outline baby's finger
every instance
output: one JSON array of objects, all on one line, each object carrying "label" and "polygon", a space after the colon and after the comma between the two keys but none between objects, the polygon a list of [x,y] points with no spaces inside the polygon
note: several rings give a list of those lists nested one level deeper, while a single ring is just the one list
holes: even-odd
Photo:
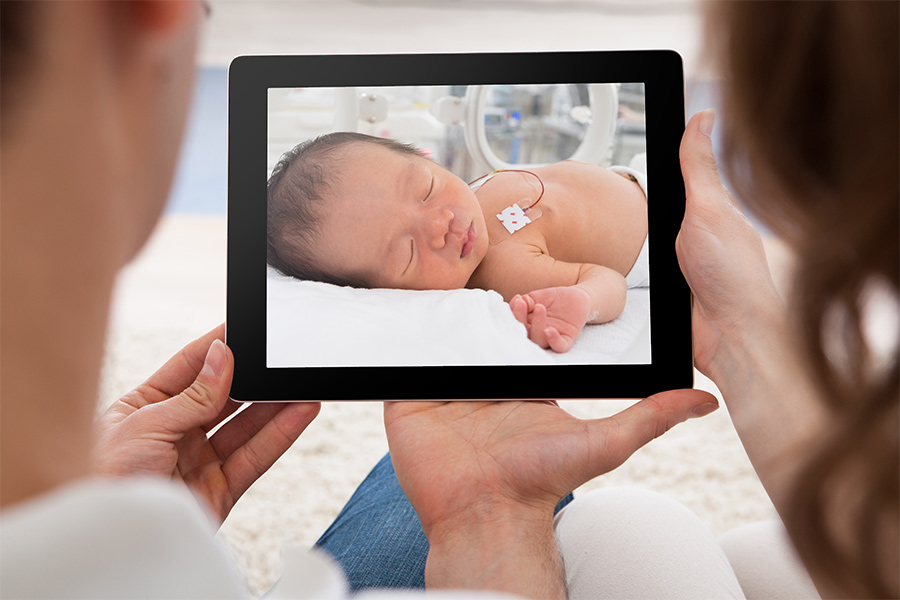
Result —
[{"label": "baby's finger", "polygon": [[562,335],[555,327],[549,327],[544,330],[544,334],[550,348],[557,353],[563,353],[568,351],[572,347],[574,340],[567,336]]},{"label": "baby's finger", "polygon": [[527,307],[525,302],[521,296],[517,295],[510,300],[509,305],[516,320],[525,325],[528,326],[527,317]]},{"label": "baby's finger", "polygon": [[516,295],[512,297],[509,302],[509,310],[511,310],[514,316],[519,323],[525,323],[525,302],[521,296]]},{"label": "baby's finger", "polygon": [[521,297],[525,300],[528,312],[533,311],[536,305],[535,301],[529,293]]},{"label": "baby's finger", "polygon": [[537,344],[542,348],[549,348],[545,332],[548,327],[547,322],[547,312],[546,307],[542,304],[535,304],[535,307],[531,314],[531,328],[529,336],[531,340]]},{"label": "baby's finger", "polygon": [[525,304],[525,308],[530,312],[534,310],[534,299],[530,295],[526,294],[519,296]]}]

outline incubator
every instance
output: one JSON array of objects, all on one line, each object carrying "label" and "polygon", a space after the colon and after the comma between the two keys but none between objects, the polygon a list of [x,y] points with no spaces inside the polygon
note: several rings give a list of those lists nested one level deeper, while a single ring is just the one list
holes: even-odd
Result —
[{"label": "incubator", "polygon": [[313,88],[270,88],[268,96],[268,167],[269,173],[282,154],[300,142],[333,131],[353,131],[415,144],[434,160],[468,182],[494,170],[527,168],[569,159],[606,166],[632,164],[646,152],[644,113],[644,91],[642,82],[615,84],[566,84]]}]

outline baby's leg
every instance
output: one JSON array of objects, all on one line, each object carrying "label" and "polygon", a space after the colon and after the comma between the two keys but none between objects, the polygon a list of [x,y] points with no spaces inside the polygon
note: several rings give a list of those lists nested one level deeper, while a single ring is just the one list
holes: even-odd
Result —
[{"label": "baby's leg", "polygon": [[718,542],[697,516],[678,502],[656,493],[635,488],[605,488],[579,496],[558,514],[555,520],[556,535],[565,566],[570,599],[635,598],[649,599],[656,598],[744,598],[739,582]]}]

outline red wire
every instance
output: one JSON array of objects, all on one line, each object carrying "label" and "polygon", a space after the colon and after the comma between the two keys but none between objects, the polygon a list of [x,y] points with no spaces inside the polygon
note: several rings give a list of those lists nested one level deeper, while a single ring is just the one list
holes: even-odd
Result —
[{"label": "red wire", "polygon": [[[484,178],[497,173],[506,172],[512,172],[527,173],[535,177],[541,185],[541,191],[538,198],[522,212],[526,212],[535,206],[542,198],[545,191],[545,187],[540,177],[536,174],[529,170],[509,169],[498,169],[482,176],[474,180],[468,184],[470,186],[475,183]],[[482,186],[486,184],[486,181]]]}]

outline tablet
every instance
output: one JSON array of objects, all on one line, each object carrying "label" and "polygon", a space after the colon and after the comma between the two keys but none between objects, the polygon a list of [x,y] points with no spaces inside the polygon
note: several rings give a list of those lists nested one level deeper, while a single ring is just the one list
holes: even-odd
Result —
[{"label": "tablet", "polygon": [[[675,51],[598,52],[283,56],[236,57],[229,70],[227,341],[236,359],[231,397],[238,401],[403,400],[637,398],[693,384],[689,289],[681,274],[674,248],[684,211],[685,195],[678,150],[684,130],[683,62]],[[469,289],[476,276],[441,279],[442,270],[405,230],[406,199],[421,195],[422,206],[447,221],[436,243],[455,244],[462,262],[477,244],[496,257],[535,232],[556,231],[541,251],[552,256],[564,244],[608,258],[628,283],[624,311],[608,323],[586,325],[570,351],[558,353],[532,342],[504,299],[489,283]],[[464,225],[457,209],[440,205],[449,188],[479,198],[490,237]],[[366,275],[351,280],[318,264],[304,271],[304,259],[349,255],[366,264]],[[311,147],[321,149],[324,139],[339,150],[297,166],[298,157]],[[406,270],[412,268],[434,289],[406,289]],[[559,223],[571,223],[571,206],[587,207],[580,226],[559,232]],[[485,191],[507,204],[510,211],[486,208]],[[342,154],[338,144],[347,141],[366,152]],[[387,153],[387,167],[369,158],[369,151]],[[335,236],[324,223],[353,223]],[[530,224],[509,226],[509,221],[531,216]],[[338,197],[323,190],[344,190]]]}]

